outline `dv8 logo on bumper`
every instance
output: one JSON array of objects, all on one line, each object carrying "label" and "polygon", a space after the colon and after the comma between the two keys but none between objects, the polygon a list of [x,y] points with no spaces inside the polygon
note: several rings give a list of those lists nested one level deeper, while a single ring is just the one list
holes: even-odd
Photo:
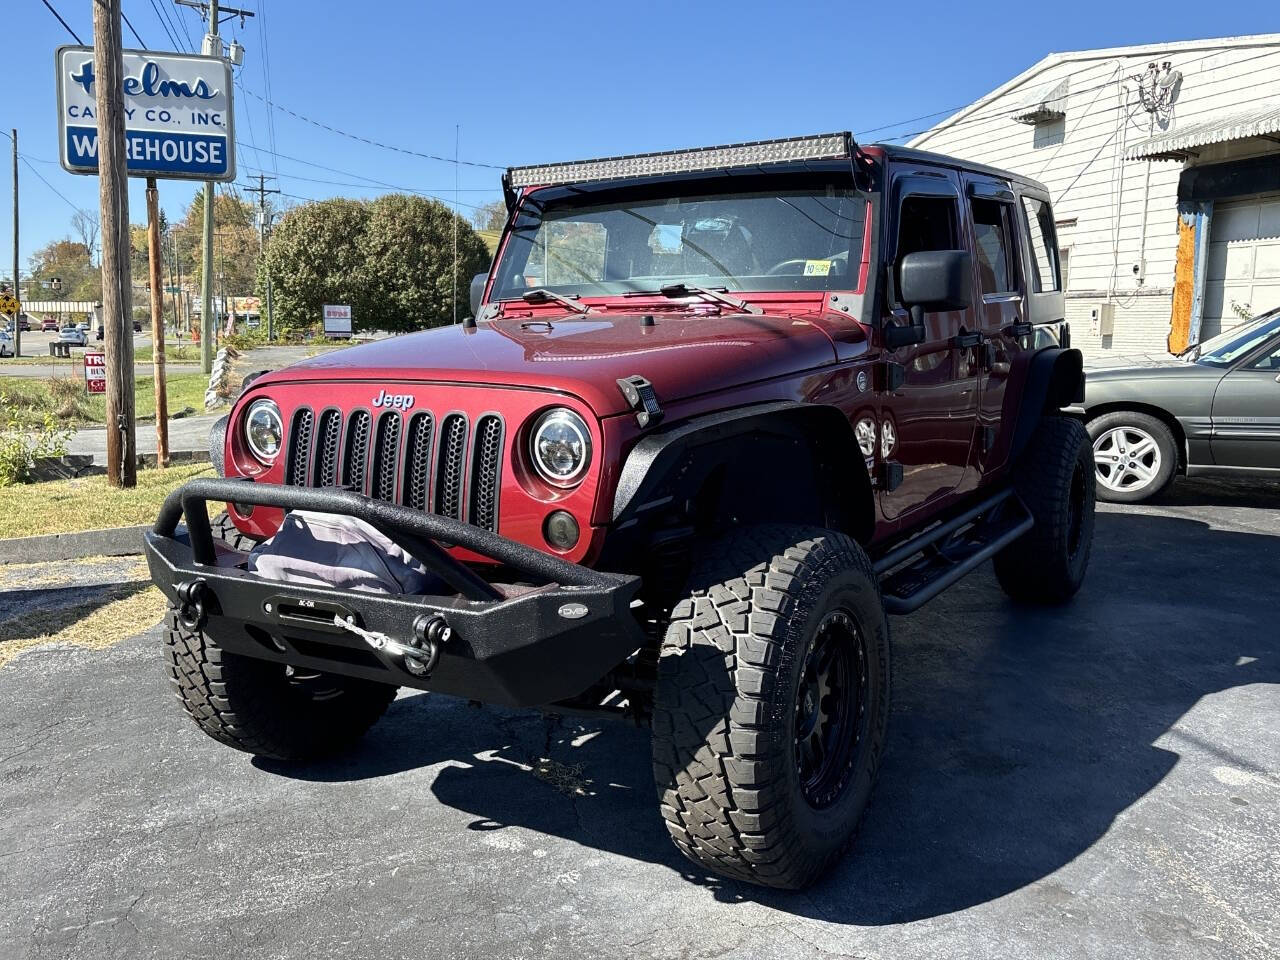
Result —
[{"label": "dv8 logo on bumper", "polygon": [[401,410],[408,410],[414,406],[416,399],[413,395],[405,394],[390,394],[383,390],[373,399],[372,406],[376,408],[391,408]]}]

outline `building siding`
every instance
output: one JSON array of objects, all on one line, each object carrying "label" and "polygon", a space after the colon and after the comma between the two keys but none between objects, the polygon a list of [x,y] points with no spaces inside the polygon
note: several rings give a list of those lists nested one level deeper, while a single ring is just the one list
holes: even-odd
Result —
[{"label": "building siding", "polygon": [[[1177,195],[1182,161],[1125,161],[1125,151],[1150,135],[1152,127],[1129,76],[1143,73],[1149,63],[1169,61],[1183,75],[1168,127],[1200,122],[1256,101],[1280,97],[1280,35],[1052,55],[982,100],[912,140],[912,146],[1012,170],[1044,182],[1053,200],[1061,247],[1071,248],[1067,300],[1074,340],[1091,360],[1118,353],[1164,353],[1169,346],[1180,237]],[[1030,126],[1011,117],[1038,92],[1047,91],[1067,79],[1065,119]],[[1278,151],[1277,143],[1256,139],[1204,147],[1187,165],[1219,162]],[[1103,339],[1092,327],[1089,311],[1110,299],[1115,305],[1114,335]],[[1146,262],[1141,281],[1134,271],[1140,261]]]}]

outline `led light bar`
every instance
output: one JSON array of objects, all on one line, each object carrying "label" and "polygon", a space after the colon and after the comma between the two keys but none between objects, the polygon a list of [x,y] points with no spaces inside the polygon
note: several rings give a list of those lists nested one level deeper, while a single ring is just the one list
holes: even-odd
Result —
[{"label": "led light bar", "polygon": [[832,159],[849,159],[853,154],[855,146],[851,133],[841,132],[820,135],[696,148],[675,151],[630,155],[563,163],[509,168],[508,181],[512,188],[586,182],[722,169],[749,167],[803,160]]}]

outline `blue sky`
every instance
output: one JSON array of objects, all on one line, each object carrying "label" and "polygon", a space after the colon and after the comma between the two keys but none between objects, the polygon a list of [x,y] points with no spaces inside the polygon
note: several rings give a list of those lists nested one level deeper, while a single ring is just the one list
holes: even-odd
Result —
[{"label": "blue sky", "polygon": [[[336,4],[321,0],[237,0],[233,5],[261,12],[244,27],[232,21],[222,31],[247,47],[235,93],[242,183],[262,169],[293,199],[379,195],[384,187],[350,186],[366,178],[453,198],[454,165],[364,144],[265,106],[259,97],[346,132],[423,153],[452,157],[459,124],[462,159],[500,166],[847,129],[874,132],[867,141],[923,128],[934,120],[903,121],[965,105],[1052,51],[1280,31],[1280,16],[1271,0],[1209,4],[1177,0],[1152,5],[1105,2],[1054,4],[920,0],[912,3],[803,2],[616,2],[439,4],[408,0]],[[67,235],[74,206],[98,214],[97,179],[64,173],[58,165],[53,50],[72,39],[40,0],[3,0],[0,27],[7,58],[0,81],[0,130],[18,127],[21,152],[32,165],[20,164],[22,270],[34,249]],[[124,12],[150,49],[174,49],[158,11],[165,12],[184,49],[205,31],[196,12],[164,0],[123,0]],[[458,178],[462,204],[479,204],[499,196],[499,169],[462,165]],[[5,174],[0,179],[0,274],[9,275],[12,256],[8,140],[0,136]],[[91,43],[91,0],[49,0],[81,38]],[[180,215],[196,188],[189,183],[161,182],[161,203],[172,218]],[[132,221],[145,219],[141,182],[135,181],[129,198]],[[126,45],[137,46],[126,26]]]}]

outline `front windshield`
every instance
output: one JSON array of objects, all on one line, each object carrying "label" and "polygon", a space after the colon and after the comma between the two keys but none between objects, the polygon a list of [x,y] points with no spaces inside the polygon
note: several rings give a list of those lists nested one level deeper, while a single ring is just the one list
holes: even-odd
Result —
[{"label": "front windshield", "polygon": [[1225,332],[1207,341],[1203,344],[1197,357],[1198,362],[1216,366],[1227,366],[1254,350],[1271,337],[1280,333],[1280,310],[1265,315],[1247,324]]},{"label": "front windshield", "polygon": [[668,183],[646,189],[642,196],[633,190],[558,191],[543,205],[537,192],[525,200],[498,267],[492,299],[517,299],[531,289],[546,288],[565,296],[604,296],[657,291],[677,283],[740,291],[818,291],[855,288],[861,259],[866,201],[834,174],[756,178],[749,184],[729,178],[718,192],[705,180]]}]

